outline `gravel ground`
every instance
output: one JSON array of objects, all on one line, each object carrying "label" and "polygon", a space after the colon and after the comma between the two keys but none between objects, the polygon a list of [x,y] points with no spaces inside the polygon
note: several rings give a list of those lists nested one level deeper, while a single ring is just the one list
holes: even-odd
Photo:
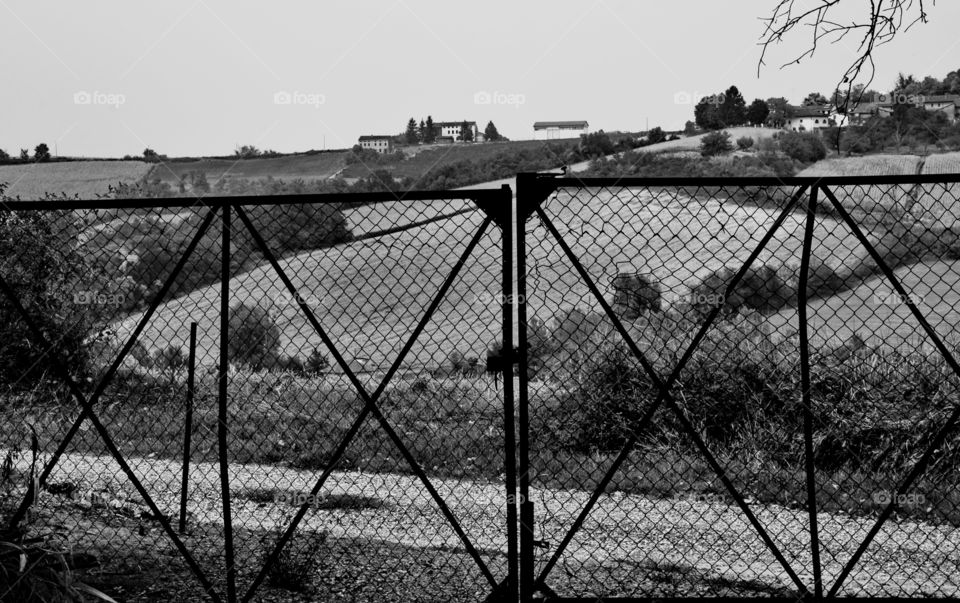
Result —
[{"label": "gravel ground", "polygon": [[[787,595],[794,591],[790,579],[738,508],[717,499],[656,499],[617,492],[602,497],[549,576],[547,586],[564,596],[605,596]],[[261,587],[257,599],[267,601],[341,600],[346,601],[481,600],[492,588],[423,485],[413,476],[351,472],[333,473],[298,531],[298,546],[310,535],[321,540],[312,595],[297,595],[278,588]],[[89,582],[111,588],[125,601],[198,600],[203,592],[157,521],[138,516],[146,507],[135,505],[133,491],[112,459],[74,454],[63,457],[47,483],[70,482],[78,486],[71,498],[44,492],[34,529],[62,536],[76,551],[94,553],[101,564],[87,574]],[[949,526],[888,521],[844,584],[839,596],[960,596],[960,530]],[[241,594],[264,561],[263,537],[286,523],[295,506],[272,501],[276,493],[309,493],[315,473],[270,466],[232,465],[231,474],[238,582]],[[505,493],[500,485],[435,478],[432,482],[497,582],[506,576]],[[184,543],[211,577],[223,574],[222,516],[217,466],[200,462],[193,466],[188,507],[190,521]],[[803,510],[753,503],[751,507],[803,582],[812,584],[807,515]],[[543,566],[589,497],[589,492],[534,489],[530,492],[538,519],[538,569]],[[828,588],[875,521],[871,518],[819,514],[825,584]],[[181,469],[176,461],[130,458],[161,511],[177,519]],[[99,492],[97,502],[91,509],[91,492]]]}]

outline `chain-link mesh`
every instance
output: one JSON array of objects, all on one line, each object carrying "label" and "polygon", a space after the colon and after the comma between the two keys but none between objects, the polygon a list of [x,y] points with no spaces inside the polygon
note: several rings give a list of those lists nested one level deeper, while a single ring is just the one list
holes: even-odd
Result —
[{"label": "chain-link mesh", "polygon": [[[293,600],[485,600],[507,576],[507,533],[502,379],[486,373],[487,350],[496,348],[502,333],[502,241],[499,227],[465,195],[451,193],[449,199],[353,202],[346,196],[320,202],[238,203],[150,209],[22,209],[0,212],[0,273],[7,288],[0,297],[2,385],[3,518],[48,547],[72,551],[83,580],[122,600],[274,599]],[[221,382],[221,321],[227,321],[228,371]],[[224,509],[221,456],[226,452],[229,514]],[[229,262],[223,262],[224,220],[229,220]],[[93,411],[81,419],[81,398]],[[190,451],[184,454],[189,419]]]},{"label": "chain-link mesh", "polygon": [[[957,407],[957,282],[960,275],[956,219],[960,185],[947,183],[849,185],[809,183],[789,186],[698,185],[694,179],[671,187],[646,184],[607,186],[562,179],[525,226],[529,398],[529,497],[533,505],[536,590],[559,597],[794,596],[804,592],[848,596],[956,597],[960,591],[960,493],[960,441],[953,426],[943,433]],[[807,222],[812,197],[816,197],[813,222]]]}]

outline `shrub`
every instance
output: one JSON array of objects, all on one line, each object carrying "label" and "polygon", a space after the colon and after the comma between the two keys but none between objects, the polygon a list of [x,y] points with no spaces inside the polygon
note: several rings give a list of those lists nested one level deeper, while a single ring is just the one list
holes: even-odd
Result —
[{"label": "shrub", "polygon": [[736,142],[738,149],[743,150],[748,150],[754,146],[754,142],[753,138],[746,136],[739,138]]},{"label": "shrub", "polygon": [[752,265],[747,269],[737,286],[729,295],[725,296],[727,288],[739,269],[722,267],[710,273],[697,285],[693,288],[690,301],[693,308],[702,313],[708,313],[713,307],[722,306],[726,312],[736,312],[743,306],[757,310],[772,310],[777,309],[791,302],[797,296],[778,270],[770,265]]},{"label": "shrub", "polygon": [[268,365],[275,364],[279,349],[281,332],[270,312],[259,305],[249,302],[240,302],[232,305],[230,309],[229,324],[228,351],[230,360],[257,369],[263,368]]},{"label": "shrub", "polygon": [[779,148],[777,141],[771,138],[761,138],[757,144],[757,150],[761,155],[770,156],[774,156],[778,154]]},{"label": "shrub", "polygon": [[[326,544],[327,536],[326,532],[317,533],[298,530],[286,544],[268,571],[268,583],[272,586],[294,592],[309,593],[313,590],[315,578],[318,572],[321,554]],[[290,518],[285,522],[281,521],[277,530],[262,540],[264,561],[270,555],[279,541]]]},{"label": "shrub", "polygon": [[329,369],[330,363],[326,355],[321,352],[320,349],[315,347],[307,359],[305,370],[311,373],[322,373]]},{"label": "shrub", "polygon": [[587,357],[581,373],[582,377],[575,390],[561,399],[558,415],[566,417],[562,424],[553,429],[558,439],[557,447],[589,452],[594,450],[609,451],[619,450],[635,432],[643,409],[655,396],[656,391],[646,374],[631,361],[631,356],[622,345],[608,346]]},{"label": "shrub", "polygon": [[[56,373],[56,357],[61,360],[74,378],[83,377],[89,368],[90,355],[86,340],[87,336],[99,322],[100,307],[90,301],[90,297],[102,293],[106,286],[93,277],[88,257],[79,251],[74,225],[78,219],[69,211],[15,212],[0,210],[0,271],[16,297],[48,342],[57,342],[57,354],[48,354],[22,319],[20,313],[6,295],[0,294],[0,383],[28,387]],[[5,199],[0,185],[0,200]]]},{"label": "shrub", "polygon": [[819,134],[812,132],[783,132],[779,138],[779,147],[782,152],[793,159],[806,163],[812,163],[824,159],[827,153],[827,150]]},{"label": "shrub", "polygon": [[659,284],[654,280],[652,275],[630,274],[623,273],[616,276],[613,280],[614,295],[613,306],[625,320],[634,320],[647,310],[656,312],[661,310],[662,302],[662,296]]},{"label": "shrub", "polygon": [[580,151],[585,158],[599,157],[609,155],[613,153],[615,149],[615,145],[608,135],[602,130],[581,136]]},{"label": "shrub", "polygon": [[448,361],[450,370],[455,374],[469,375],[477,373],[478,368],[478,357],[469,355],[466,356],[458,350],[453,350],[448,355]]},{"label": "shrub", "polygon": [[452,370],[456,373],[463,372],[467,367],[464,355],[459,350],[453,350],[448,355],[448,362]]},{"label": "shrub", "polygon": [[733,148],[730,141],[730,134],[725,131],[716,131],[705,135],[701,141],[701,145],[700,152],[702,156],[707,157],[720,155],[729,152]]}]

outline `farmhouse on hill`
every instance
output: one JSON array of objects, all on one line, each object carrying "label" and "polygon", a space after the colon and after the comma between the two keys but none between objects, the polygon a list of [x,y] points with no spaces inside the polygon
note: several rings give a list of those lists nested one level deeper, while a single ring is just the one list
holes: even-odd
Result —
[{"label": "farmhouse on hill", "polygon": [[[863,102],[848,111],[847,117],[850,124],[861,124],[873,116],[890,116],[896,103],[894,94],[879,94],[872,102]],[[918,107],[922,107],[929,111],[943,111],[951,122],[956,122],[960,114],[960,95],[936,95],[926,96],[919,95],[905,97],[906,103]]]},{"label": "farmhouse on hill", "polygon": [[449,137],[456,141],[463,140],[463,126],[465,123],[469,132],[468,140],[483,142],[483,134],[479,130],[476,121],[463,121],[457,122],[450,121],[446,122],[433,122],[437,132],[437,139]]},{"label": "farmhouse on hill", "polygon": [[801,131],[822,129],[836,124],[832,107],[825,105],[813,105],[811,106],[788,106],[786,114],[786,120],[784,128],[793,131]]},{"label": "farmhouse on hill", "polygon": [[534,123],[534,140],[550,140],[568,138],[575,138],[585,134],[589,133],[588,121],[539,121]]},{"label": "farmhouse on hill", "polygon": [[394,137],[383,135],[364,135],[359,137],[359,143],[362,149],[371,149],[379,153],[384,154],[389,153],[393,151],[393,145]]}]

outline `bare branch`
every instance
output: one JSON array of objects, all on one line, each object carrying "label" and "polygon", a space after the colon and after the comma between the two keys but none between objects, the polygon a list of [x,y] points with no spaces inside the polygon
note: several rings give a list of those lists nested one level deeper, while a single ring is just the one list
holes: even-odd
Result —
[{"label": "bare branch", "polygon": [[792,60],[782,64],[781,68],[799,63],[814,56],[820,42],[825,40],[835,45],[851,34],[862,32],[857,48],[857,57],[847,68],[836,87],[838,91],[845,86],[846,90],[837,111],[845,112],[859,104],[862,94],[853,99],[855,85],[862,76],[866,77],[864,89],[872,83],[875,75],[874,52],[877,48],[894,40],[898,33],[906,32],[916,24],[928,22],[927,6],[935,4],[936,0],[869,0],[869,12],[862,18],[856,18],[846,23],[831,17],[841,0],[778,0],[769,17],[760,19],[765,25],[760,41],[762,50],[758,65],[758,76],[766,62],[767,54],[771,47],[783,43],[792,32],[810,28],[811,34],[811,44],[806,50]]}]

